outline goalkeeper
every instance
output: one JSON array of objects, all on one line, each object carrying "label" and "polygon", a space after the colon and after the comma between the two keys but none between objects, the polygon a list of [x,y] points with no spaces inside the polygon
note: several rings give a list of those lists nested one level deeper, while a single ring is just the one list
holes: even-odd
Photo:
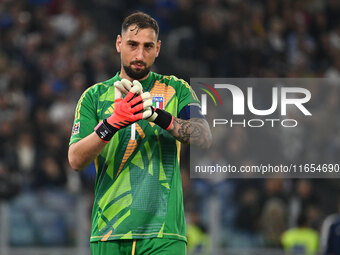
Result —
[{"label": "goalkeeper", "polygon": [[179,167],[180,142],[209,148],[211,141],[210,128],[200,111],[199,101],[189,85],[184,81],[173,76],[162,75],[149,71],[159,53],[161,44],[158,38],[159,29],[157,22],[145,13],[137,12],[125,18],[121,33],[116,40],[116,49],[121,58],[121,70],[111,79],[94,85],[86,90],[81,97],[76,108],[68,156],[71,167],[76,170],[81,170],[94,160],[97,172],[95,184],[95,197],[92,214],[92,226],[90,245],[92,255],[125,254],[186,254],[186,236],[181,179]]}]

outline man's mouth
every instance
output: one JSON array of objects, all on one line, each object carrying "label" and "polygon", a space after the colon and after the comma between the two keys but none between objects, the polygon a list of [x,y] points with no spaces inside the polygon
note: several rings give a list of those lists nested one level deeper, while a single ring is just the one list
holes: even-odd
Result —
[{"label": "man's mouth", "polygon": [[134,63],[133,62],[132,67],[136,69],[140,69],[144,68],[145,65],[141,63]]}]

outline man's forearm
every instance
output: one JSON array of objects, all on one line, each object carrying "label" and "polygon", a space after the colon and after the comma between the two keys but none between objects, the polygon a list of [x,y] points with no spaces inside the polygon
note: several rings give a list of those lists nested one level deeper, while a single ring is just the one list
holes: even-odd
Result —
[{"label": "man's forearm", "polygon": [[169,130],[168,129],[169,133],[182,143],[196,145],[203,148],[209,148],[211,144],[212,138],[209,126],[206,120],[198,118],[194,118],[187,120],[183,120],[179,118],[174,118],[173,124]]},{"label": "man's forearm", "polygon": [[74,170],[81,170],[93,161],[100,153],[103,149],[105,147],[106,143],[103,142],[95,132],[91,134],[79,141],[70,145],[68,153],[69,162],[71,166]]}]

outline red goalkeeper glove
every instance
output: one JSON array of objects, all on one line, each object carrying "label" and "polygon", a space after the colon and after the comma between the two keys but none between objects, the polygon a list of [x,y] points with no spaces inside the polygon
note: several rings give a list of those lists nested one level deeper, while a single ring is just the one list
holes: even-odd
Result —
[{"label": "red goalkeeper glove", "polygon": [[[145,107],[143,111],[144,113],[143,119],[154,122],[156,124],[164,129],[168,130],[172,125],[174,120],[174,117],[169,113],[167,111],[149,106],[151,107]],[[130,90],[132,87],[136,87],[136,86],[140,87],[142,92],[142,86],[138,80],[134,80],[132,83],[126,79],[122,79],[121,81],[115,83],[115,86],[119,94],[127,94]]]},{"label": "red goalkeeper glove", "polygon": [[141,92],[140,87],[134,85],[124,99],[121,98],[121,94],[117,93],[115,101],[113,114],[108,118],[99,123],[95,129],[95,131],[101,139],[105,142],[109,142],[115,133],[119,130],[126,127],[135,122],[149,116],[149,112],[143,111],[147,108],[150,107],[152,103],[150,97],[150,93],[146,92],[138,96],[137,95]]}]

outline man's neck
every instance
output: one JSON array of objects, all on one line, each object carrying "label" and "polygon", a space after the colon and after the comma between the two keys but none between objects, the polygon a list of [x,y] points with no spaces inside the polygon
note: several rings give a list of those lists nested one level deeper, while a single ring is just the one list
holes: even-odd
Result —
[{"label": "man's neck", "polygon": [[[126,79],[132,82],[132,81],[136,79],[134,79],[127,75],[124,69],[125,68],[121,68],[121,70],[119,76],[121,79]],[[150,71],[146,76],[140,79],[138,79],[138,81],[142,81],[148,78],[150,74]]]}]

